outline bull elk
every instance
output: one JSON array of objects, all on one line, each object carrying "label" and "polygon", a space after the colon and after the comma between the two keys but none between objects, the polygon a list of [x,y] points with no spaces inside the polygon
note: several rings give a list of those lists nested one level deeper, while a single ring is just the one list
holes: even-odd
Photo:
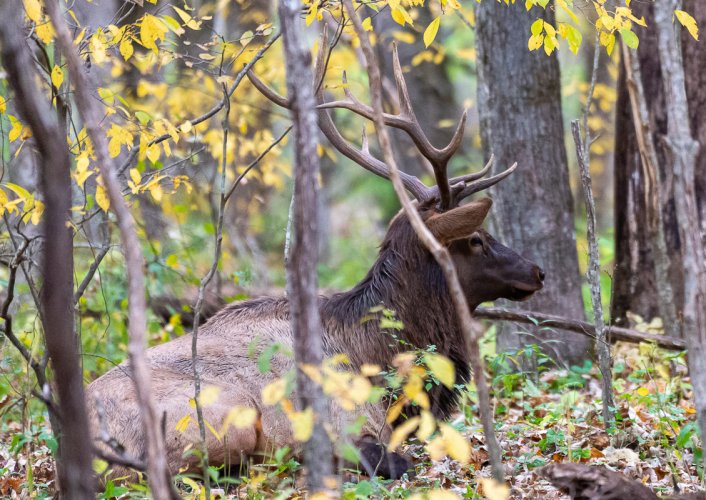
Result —
[{"label": "bull elk", "polygon": [[[391,222],[375,262],[360,283],[348,291],[319,298],[326,356],[345,353],[354,369],[367,362],[388,367],[395,355],[404,350],[432,345],[454,363],[457,383],[469,381],[469,354],[440,267],[418,239],[407,217],[401,211]],[[429,142],[415,116],[395,48],[394,71],[401,109],[400,114],[384,114],[385,124],[405,131],[434,169],[437,185],[430,188],[411,175],[402,175],[407,190],[416,197],[418,210],[431,232],[451,251],[469,306],[474,310],[480,303],[501,298],[521,301],[543,287],[544,273],[539,267],[496,240],[480,228],[492,204],[488,197],[460,206],[462,199],[491,186],[510,174],[515,166],[487,179],[490,163],[480,172],[448,179],[447,164],[461,144],[466,117],[464,113],[448,146],[438,150]],[[257,410],[257,423],[247,428],[229,428],[221,441],[208,432],[206,447],[212,464],[239,464],[248,457],[285,446],[296,449],[288,420],[277,408],[265,406],[260,398],[263,387],[294,369],[293,359],[283,355],[274,356],[269,373],[261,374],[256,361],[260,353],[274,343],[291,347],[293,342],[287,298],[265,297],[227,305],[200,329],[198,352],[203,384],[216,386],[221,390],[217,403],[204,408],[204,419],[218,429],[232,407],[249,407]],[[168,460],[173,470],[196,466],[196,458],[183,458],[184,450],[200,441],[198,431],[193,425],[180,432],[175,429],[178,420],[195,412],[188,402],[193,395],[191,334],[149,349],[155,407],[165,420]],[[99,424],[97,409],[103,408],[101,426],[131,455],[141,457],[145,451],[139,408],[127,363],[123,363],[90,384],[87,391],[94,430]],[[361,149],[352,146],[337,130],[326,108],[345,108],[370,120],[373,109],[357,100],[347,88],[345,101],[325,102],[322,86],[317,84],[321,130],[339,151],[373,173],[388,178],[388,167],[369,152],[365,138]],[[378,473],[386,477],[398,477],[410,467],[405,457],[385,451],[379,442],[389,436],[384,403],[360,407],[357,411],[367,417],[358,445],[367,463],[379,463]],[[402,342],[394,343],[375,321],[361,321],[373,307],[381,305],[394,310],[405,327],[397,335]],[[447,418],[454,408],[456,393],[439,384],[430,391],[431,410],[437,418]],[[337,432],[358,415],[347,414],[331,402],[332,427]],[[287,107],[289,103],[251,74],[251,82],[274,103]],[[315,82],[321,82],[324,72],[324,49],[317,60]]]}]

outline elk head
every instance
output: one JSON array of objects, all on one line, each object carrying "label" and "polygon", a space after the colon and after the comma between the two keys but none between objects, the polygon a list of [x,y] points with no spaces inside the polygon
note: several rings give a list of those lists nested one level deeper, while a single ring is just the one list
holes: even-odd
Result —
[{"label": "elk head", "polygon": [[504,298],[517,301],[524,300],[543,287],[544,271],[535,264],[499,242],[488,233],[480,228],[492,205],[491,198],[484,198],[439,214],[434,208],[422,213],[425,222],[436,238],[447,246],[454,260],[463,289],[466,293],[469,306],[473,309],[483,302]]}]

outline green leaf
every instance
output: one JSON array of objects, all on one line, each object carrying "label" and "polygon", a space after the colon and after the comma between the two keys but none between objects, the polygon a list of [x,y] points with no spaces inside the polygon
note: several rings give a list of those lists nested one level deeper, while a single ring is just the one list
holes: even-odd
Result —
[{"label": "green leaf", "polygon": [[636,34],[632,30],[628,29],[621,29],[619,31],[624,42],[628,47],[633,49],[637,49],[639,44],[639,40]]},{"label": "green leaf", "polygon": [[431,45],[436,37],[440,24],[440,17],[436,17],[427,27],[424,32],[423,37],[424,42],[427,49]]},{"label": "green leaf", "polygon": [[134,114],[141,124],[144,125],[148,124],[151,120],[152,119],[151,115],[146,112],[142,111],[136,111]]}]

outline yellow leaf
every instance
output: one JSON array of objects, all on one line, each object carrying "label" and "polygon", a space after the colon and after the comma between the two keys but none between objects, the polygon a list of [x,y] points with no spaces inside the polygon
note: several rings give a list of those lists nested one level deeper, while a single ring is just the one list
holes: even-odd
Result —
[{"label": "yellow leaf", "polygon": [[3,215],[7,209],[6,210],[6,206],[8,203],[8,199],[7,195],[2,188],[1,190],[0,188],[0,215]]},{"label": "yellow leaf", "polygon": [[61,85],[64,78],[63,71],[58,65],[55,65],[51,72],[51,79],[53,86],[58,90]]},{"label": "yellow leaf", "polygon": [[168,29],[162,20],[155,16],[147,14],[142,19],[140,30],[140,41],[145,48],[150,49],[157,55],[159,49],[156,44],[156,40],[164,40],[166,34]]},{"label": "yellow leaf", "polygon": [[369,377],[375,376],[380,374],[381,370],[380,366],[375,364],[370,364],[364,363],[366,364],[361,365],[360,370],[361,375]]},{"label": "yellow leaf", "polygon": [[155,163],[159,160],[161,153],[161,151],[158,144],[153,144],[155,145],[149,146],[147,147],[146,151],[146,155],[149,160],[153,163]]},{"label": "yellow leaf", "polygon": [[394,21],[403,26],[405,25],[405,19],[404,15],[400,9],[401,8],[393,8],[391,11],[391,15]]},{"label": "yellow leaf", "polygon": [[125,36],[121,41],[119,46],[119,50],[125,61],[129,60],[132,55],[134,51],[131,39],[127,36]]},{"label": "yellow leaf", "polygon": [[311,2],[311,4],[309,7],[309,11],[305,19],[306,26],[310,26],[313,21],[317,18],[318,8],[318,2]]},{"label": "yellow leaf", "polygon": [[190,133],[193,128],[191,121],[187,120],[179,127],[180,131],[184,133]]},{"label": "yellow leaf", "polygon": [[510,493],[510,489],[507,484],[498,482],[494,479],[481,477],[479,481],[482,486],[483,495],[484,495],[490,500],[508,500]]},{"label": "yellow leaf", "polygon": [[423,37],[424,42],[426,47],[428,47],[432,44],[436,37],[440,24],[440,17],[436,17],[427,27],[424,32]]},{"label": "yellow leaf", "polygon": [[6,111],[6,101],[4,97],[0,95],[0,114],[5,113]]},{"label": "yellow leaf", "polygon": [[287,415],[292,425],[293,435],[294,439],[300,442],[305,442],[309,440],[313,432],[314,418],[313,407],[307,407],[306,410],[299,412],[292,412]]},{"label": "yellow leaf", "polygon": [[106,212],[110,209],[110,200],[107,193],[106,189],[104,188],[102,184],[98,184],[96,188],[95,200],[101,209]]},{"label": "yellow leaf", "polygon": [[441,424],[440,428],[442,437],[447,454],[452,458],[464,464],[469,462],[471,455],[471,450],[470,445],[461,433],[448,424]]},{"label": "yellow leaf", "polygon": [[538,35],[533,35],[529,38],[528,43],[528,48],[531,52],[532,51],[539,49],[543,45],[544,39],[544,35],[540,34]]},{"label": "yellow leaf", "polygon": [[178,431],[178,432],[183,433],[186,429],[191,420],[191,419],[190,415],[186,415],[180,419],[177,423],[174,429]]},{"label": "yellow leaf", "polygon": [[161,184],[154,182],[149,184],[148,189],[150,194],[157,203],[161,202],[163,195],[163,190]]},{"label": "yellow leaf", "polygon": [[102,64],[108,58],[107,51],[107,46],[105,42],[101,38],[97,31],[91,38],[89,44],[93,61],[97,64]]},{"label": "yellow leaf", "polygon": [[135,185],[139,185],[141,182],[141,175],[138,169],[134,168],[132,168],[129,173],[131,179]]},{"label": "yellow leaf", "polygon": [[422,441],[426,441],[432,434],[436,428],[436,421],[432,413],[426,409],[421,412],[421,419],[419,427],[416,434],[418,438]]},{"label": "yellow leaf", "polygon": [[367,17],[363,20],[362,25],[365,31],[372,31],[373,29],[372,22],[370,17]]},{"label": "yellow leaf", "polygon": [[224,434],[231,425],[237,429],[249,427],[255,424],[258,416],[257,412],[254,408],[237,406],[230,409],[225,418],[222,425],[221,434]]},{"label": "yellow leaf", "polygon": [[45,205],[39,200],[35,200],[31,218],[31,224],[38,225],[41,219],[41,217],[44,211]]},{"label": "yellow leaf", "polygon": [[686,12],[682,10],[675,10],[675,15],[679,21],[689,32],[694,39],[698,41],[698,27],[695,19],[691,15]]},{"label": "yellow leaf", "polygon": [[286,379],[280,378],[269,384],[265,386],[262,390],[262,400],[264,404],[269,406],[274,405],[281,401],[285,397],[286,387]]},{"label": "yellow leaf", "polygon": [[390,451],[394,451],[402,442],[406,440],[409,435],[413,432],[419,423],[420,417],[417,416],[412,418],[395,428],[390,437],[388,448]]},{"label": "yellow leaf", "polygon": [[648,389],[644,387],[641,387],[636,390],[637,394],[641,396],[646,396],[649,394],[649,390]]},{"label": "yellow leaf", "polygon": [[51,23],[47,21],[43,22],[44,23],[37,24],[36,29],[36,33],[39,39],[45,44],[50,44],[54,37],[55,32]]},{"label": "yellow leaf", "polygon": [[41,5],[39,0],[24,0],[24,4],[25,10],[29,19],[38,24],[41,20],[42,14],[42,10]]},{"label": "yellow leaf", "polygon": [[442,355],[434,353],[428,353],[424,355],[424,361],[431,373],[443,384],[448,388],[452,389],[455,382],[456,372],[454,364],[446,357]]},{"label": "yellow leaf", "polygon": [[309,364],[302,363],[300,366],[300,370],[305,374],[313,381],[318,384],[321,384],[323,380],[321,373],[317,366]]},{"label": "yellow leaf", "polygon": [[400,415],[405,405],[408,401],[406,397],[402,396],[391,406],[387,413],[386,420],[387,424],[392,424]]}]

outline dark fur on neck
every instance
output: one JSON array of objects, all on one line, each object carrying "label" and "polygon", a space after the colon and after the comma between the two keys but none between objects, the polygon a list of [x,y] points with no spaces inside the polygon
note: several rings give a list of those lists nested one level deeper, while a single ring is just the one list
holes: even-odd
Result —
[{"label": "dark fur on neck", "polygon": [[[435,344],[437,352],[446,356],[454,362],[456,369],[456,383],[464,383],[469,380],[468,353],[447,288],[442,272],[431,254],[421,245],[406,216],[397,216],[391,224],[376,261],[364,279],[351,290],[328,297],[320,297],[320,310],[325,331],[324,344],[327,354],[346,353],[355,367],[367,362],[387,367],[397,353],[415,348],[424,349]],[[266,317],[290,318],[287,298],[264,297],[229,305],[211,321]],[[439,418],[448,418],[456,403],[456,394],[440,384],[429,393],[433,413]],[[401,331],[395,332],[398,340],[394,339],[390,332],[381,330],[377,319],[364,319],[370,316],[370,309],[380,305],[395,311],[396,317],[405,325]]]}]

